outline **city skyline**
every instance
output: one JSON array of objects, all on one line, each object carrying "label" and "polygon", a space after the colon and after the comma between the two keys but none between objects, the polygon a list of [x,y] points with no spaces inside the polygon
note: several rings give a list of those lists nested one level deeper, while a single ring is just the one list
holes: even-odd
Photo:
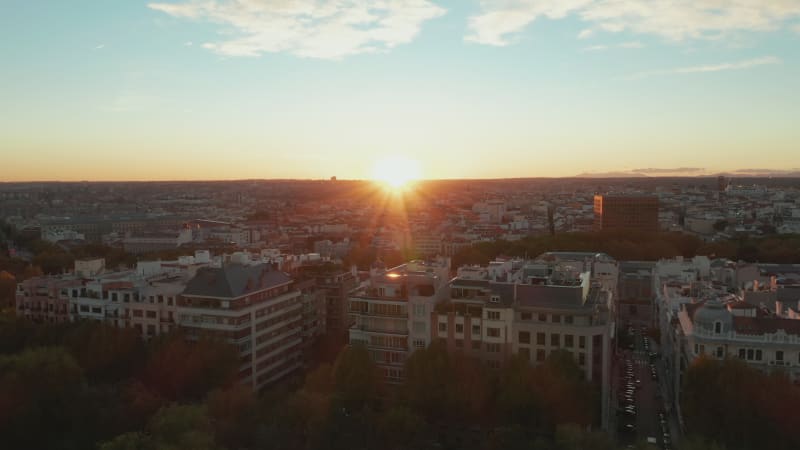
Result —
[{"label": "city skyline", "polygon": [[416,177],[427,179],[468,178],[567,177],[583,174],[698,175],[760,171],[761,175],[790,173],[800,133],[794,122],[800,115],[800,105],[790,93],[800,90],[800,3],[744,0],[719,7],[719,2],[483,1],[314,2],[184,1],[114,3],[91,1],[76,3],[11,1],[0,21],[2,32],[0,84],[0,148],[6,157],[0,181],[287,179],[371,179],[382,162],[400,156],[418,166]]}]

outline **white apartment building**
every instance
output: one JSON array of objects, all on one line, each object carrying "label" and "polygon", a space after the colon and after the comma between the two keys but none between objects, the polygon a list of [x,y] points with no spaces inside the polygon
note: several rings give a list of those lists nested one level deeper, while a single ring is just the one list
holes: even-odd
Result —
[{"label": "white apartment building", "polygon": [[367,287],[353,293],[349,298],[349,311],[354,321],[349,333],[349,342],[353,344],[360,343],[366,346],[372,359],[382,372],[384,379],[390,382],[397,382],[403,379],[403,366],[407,358],[415,349],[427,347],[431,343],[432,315],[435,305],[445,298],[449,273],[449,259],[441,258],[431,261],[415,261],[387,270],[378,265],[371,270],[370,283]]},{"label": "white apartment building", "polygon": [[224,339],[239,348],[241,363],[239,377],[241,382],[250,385],[255,391],[303,366],[303,307],[301,293],[292,287],[293,280],[285,273],[274,270],[267,264],[248,265],[236,263],[231,263],[218,267],[202,267],[187,284],[179,298],[178,325],[191,336],[206,335]]},{"label": "white apartment building", "polygon": [[605,254],[569,253],[562,252],[542,255],[533,261],[525,262],[521,260],[495,261],[484,267],[468,266],[459,269],[457,277],[450,282],[450,299],[437,305],[434,317],[437,326],[433,331],[434,338],[442,339],[449,351],[462,353],[485,361],[490,368],[498,368],[511,354],[521,355],[533,365],[542,364],[553,351],[564,350],[571,353],[588,380],[596,382],[601,387],[602,401],[601,407],[603,427],[607,426],[610,395],[611,341],[613,336],[614,324],[610,306],[615,302],[616,278],[608,274],[616,272],[616,262]]}]

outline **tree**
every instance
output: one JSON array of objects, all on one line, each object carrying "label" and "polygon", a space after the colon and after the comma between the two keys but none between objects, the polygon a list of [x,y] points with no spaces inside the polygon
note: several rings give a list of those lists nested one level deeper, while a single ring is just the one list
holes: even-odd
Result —
[{"label": "tree", "polygon": [[178,332],[162,336],[151,341],[149,357],[139,378],[148,389],[167,399],[175,401],[194,401],[201,400],[212,390],[230,385],[235,379],[239,365],[238,349],[225,342],[204,338],[189,342],[183,333]]},{"label": "tree", "polygon": [[253,448],[258,421],[258,404],[250,388],[242,385],[235,385],[226,389],[212,391],[206,401],[208,415],[212,422],[217,443],[230,450]]},{"label": "tree", "polygon": [[[83,439],[81,435],[80,418],[73,415],[74,407],[79,404],[84,390],[84,378],[81,368],[70,354],[62,348],[34,348],[15,355],[0,356],[0,430],[7,448],[80,448],[76,443]],[[43,423],[47,425],[47,432],[42,432]]]},{"label": "tree", "polygon": [[334,379],[336,398],[341,407],[353,411],[362,409],[378,397],[379,383],[377,369],[371,359],[366,347],[362,345],[353,345],[346,348],[341,352],[334,365]]}]

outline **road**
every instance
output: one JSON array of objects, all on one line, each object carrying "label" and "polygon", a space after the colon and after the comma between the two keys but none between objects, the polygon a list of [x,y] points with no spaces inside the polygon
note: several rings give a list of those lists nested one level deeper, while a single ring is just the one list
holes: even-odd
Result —
[{"label": "road", "polygon": [[[644,341],[640,333],[636,332],[635,348],[621,350],[619,355],[615,362],[614,377],[612,384],[616,397],[614,401],[616,428],[619,432],[619,442],[624,445],[632,445],[637,442],[644,441],[649,437],[657,437],[659,448],[663,449],[674,447],[674,441],[668,447],[663,440],[662,426],[658,414],[667,410],[664,396],[666,389],[660,382],[664,377],[664,368],[658,359],[654,361],[658,375],[658,380],[653,380],[650,367],[651,362],[647,352],[644,348]],[[636,417],[626,415],[621,411],[625,404],[623,399],[625,386],[624,374],[627,359],[631,361],[634,374],[636,379],[640,380],[635,395]],[[666,416],[671,441],[678,435],[678,429],[677,422],[671,414]],[[636,428],[635,433],[625,431],[625,424],[634,424]],[[650,351],[657,351],[654,341],[650,339]]]}]

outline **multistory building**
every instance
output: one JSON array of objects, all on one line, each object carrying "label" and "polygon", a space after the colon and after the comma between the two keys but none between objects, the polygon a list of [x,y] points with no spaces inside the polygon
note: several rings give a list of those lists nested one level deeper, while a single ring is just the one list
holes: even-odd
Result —
[{"label": "multistory building", "polygon": [[349,296],[349,311],[355,322],[350,328],[349,343],[366,345],[372,359],[377,365],[386,381],[397,382],[403,379],[403,365],[410,354],[417,349],[427,347],[431,343],[432,313],[435,305],[445,298],[450,266],[449,259],[441,258],[431,261],[414,261],[389,269],[376,264],[371,271],[369,284]]},{"label": "multistory building", "polygon": [[238,348],[241,362],[239,377],[241,381],[257,389],[277,380],[301,367],[303,363],[303,307],[301,293],[291,285],[293,281],[287,274],[273,269],[267,264],[250,265],[232,263],[217,267],[200,268],[179,297],[178,325],[190,336],[208,335],[226,340]]},{"label": "multistory building", "polygon": [[659,199],[655,196],[626,194],[603,194],[594,196],[594,231],[609,230],[630,230],[652,232],[659,231]]}]

